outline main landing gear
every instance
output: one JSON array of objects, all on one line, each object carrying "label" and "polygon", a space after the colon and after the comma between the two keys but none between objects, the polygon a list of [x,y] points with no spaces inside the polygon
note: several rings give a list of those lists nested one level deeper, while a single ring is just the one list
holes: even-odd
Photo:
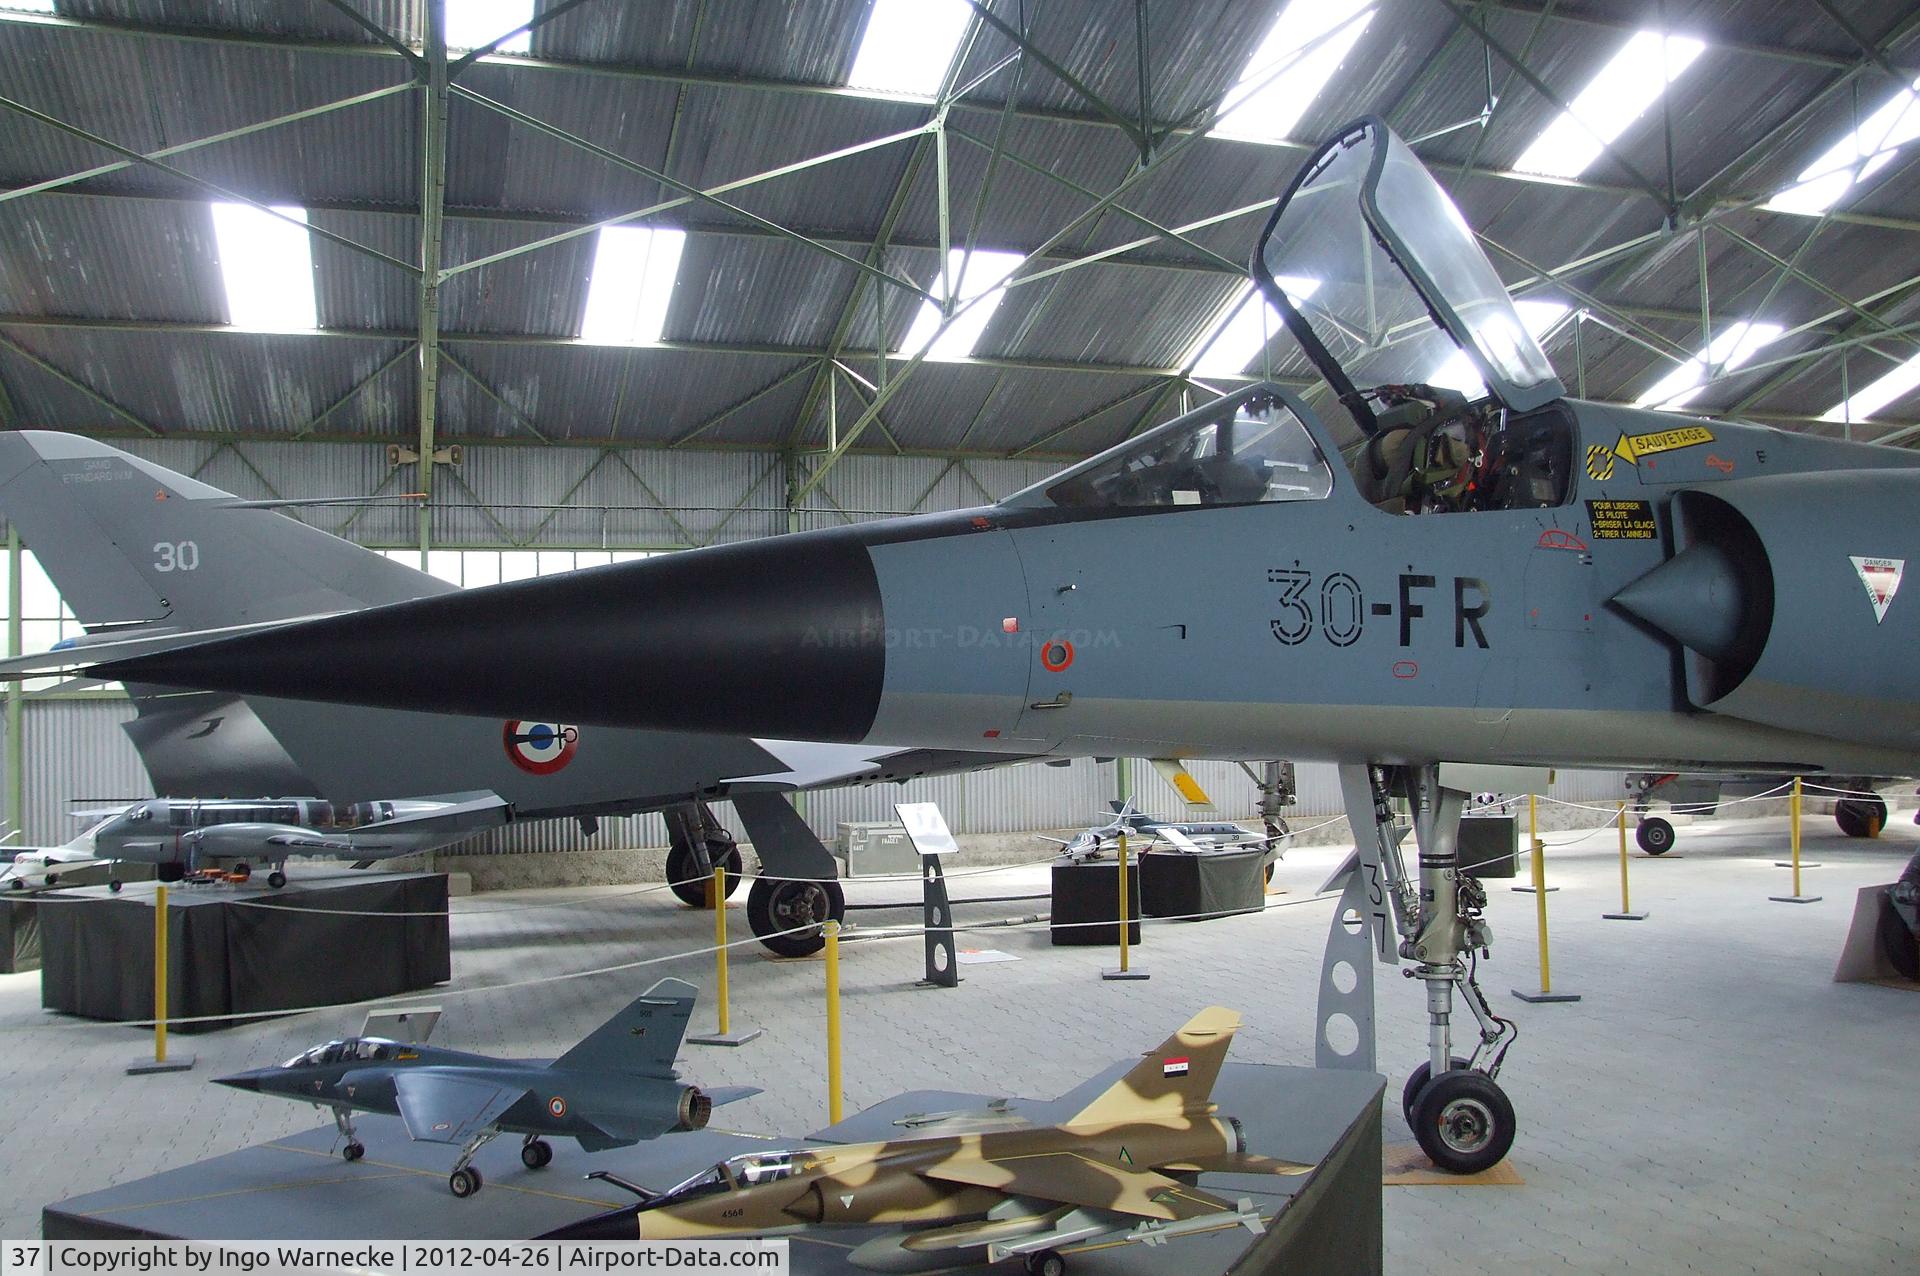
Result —
[{"label": "main landing gear", "polygon": [[523,1164],[530,1170],[544,1169],[553,1160],[553,1150],[550,1144],[536,1135],[527,1135],[523,1142],[520,1154]]},{"label": "main landing gear", "polygon": [[[1415,963],[1402,973],[1426,986],[1429,1021],[1429,1057],[1410,1077],[1403,1092],[1403,1112],[1423,1151],[1437,1167],[1463,1175],[1486,1170],[1506,1157],[1517,1129],[1512,1105],[1495,1080],[1518,1028],[1491,1010],[1476,980],[1477,959],[1488,952],[1492,935],[1483,917],[1487,898],[1479,881],[1458,871],[1457,852],[1459,823],[1467,793],[1441,786],[1437,765],[1367,767],[1372,819],[1350,809],[1357,837],[1374,843],[1362,849],[1362,863],[1372,860],[1375,847],[1401,959]],[[1402,797],[1411,809],[1419,854],[1418,880],[1409,879],[1399,845],[1403,832],[1397,825],[1390,799]],[[1453,1054],[1451,1020],[1456,992],[1477,1021],[1480,1039],[1468,1058]]]},{"label": "main landing gear", "polygon": [[[471,1166],[472,1159],[483,1146],[498,1135],[498,1130],[488,1129],[474,1134],[463,1146],[459,1157],[449,1176],[449,1189],[456,1198],[464,1199],[478,1192],[485,1183],[479,1170]],[[523,1147],[522,1157],[525,1164],[527,1152]]]},{"label": "main landing gear", "polygon": [[749,925],[762,944],[779,956],[805,958],[824,947],[822,928],[827,921],[841,921],[844,917],[844,896],[838,880],[771,879],[763,876],[756,879],[749,893],[747,909]]},{"label": "main landing gear", "polygon": [[665,811],[670,843],[666,863],[666,877],[672,891],[682,902],[693,908],[708,908],[712,866],[722,865],[727,871],[727,894],[731,898],[743,873],[742,856],[731,833],[719,822],[705,802],[693,802],[670,807]]}]

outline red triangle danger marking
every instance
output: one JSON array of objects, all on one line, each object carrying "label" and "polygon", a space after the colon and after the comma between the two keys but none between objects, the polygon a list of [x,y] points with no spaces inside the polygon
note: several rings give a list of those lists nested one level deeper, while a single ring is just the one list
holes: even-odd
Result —
[{"label": "red triangle danger marking", "polygon": [[1849,556],[1867,591],[1874,610],[1877,624],[1882,621],[1900,586],[1904,569],[1904,559]]}]

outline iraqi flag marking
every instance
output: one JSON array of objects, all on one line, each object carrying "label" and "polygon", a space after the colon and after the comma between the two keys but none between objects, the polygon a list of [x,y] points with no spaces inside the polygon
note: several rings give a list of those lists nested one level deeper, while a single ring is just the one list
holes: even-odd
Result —
[{"label": "iraqi flag marking", "polygon": [[1163,1077],[1185,1076],[1190,1072],[1190,1061],[1187,1056],[1163,1059]]}]

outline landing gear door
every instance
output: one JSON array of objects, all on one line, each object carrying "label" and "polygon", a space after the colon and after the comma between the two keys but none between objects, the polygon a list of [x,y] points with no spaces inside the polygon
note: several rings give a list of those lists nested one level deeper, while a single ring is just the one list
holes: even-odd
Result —
[{"label": "landing gear door", "polygon": [[1408,147],[1380,121],[1369,117],[1350,126],[1307,160],[1259,239],[1252,265],[1255,280],[1364,433],[1374,433],[1373,409],[1354,392],[1388,384],[1428,384],[1457,390],[1472,398],[1490,395],[1515,412],[1534,410],[1566,394],[1538,342],[1539,333],[1566,313],[1562,306],[1512,301],[1455,203]]}]

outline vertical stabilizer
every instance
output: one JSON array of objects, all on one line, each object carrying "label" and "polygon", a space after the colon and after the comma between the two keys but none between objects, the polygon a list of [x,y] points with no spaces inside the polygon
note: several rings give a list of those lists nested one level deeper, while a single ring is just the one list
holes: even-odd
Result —
[{"label": "vertical stabilizer", "polygon": [[698,991],[688,982],[671,978],[661,980],[552,1063],[552,1067],[584,1071],[621,1072],[650,1077],[673,1078],[673,1067]]},{"label": "vertical stabilizer", "polygon": [[1196,1114],[1211,1109],[1211,1093],[1241,1018],[1238,1011],[1216,1006],[1202,1010],[1168,1040],[1144,1055],[1141,1062],[1065,1124],[1072,1126],[1104,1125]]}]

